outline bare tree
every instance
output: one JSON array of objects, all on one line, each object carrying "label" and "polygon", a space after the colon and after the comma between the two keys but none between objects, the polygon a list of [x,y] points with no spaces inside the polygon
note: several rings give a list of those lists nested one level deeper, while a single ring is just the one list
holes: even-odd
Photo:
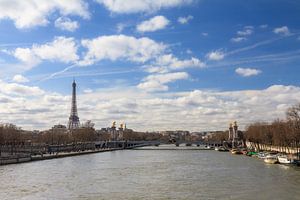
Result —
[{"label": "bare tree", "polygon": [[288,122],[291,127],[292,133],[291,131],[291,135],[294,140],[294,146],[295,146],[297,150],[297,155],[299,159],[299,151],[300,133],[300,104],[297,104],[288,109],[286,113]]}]

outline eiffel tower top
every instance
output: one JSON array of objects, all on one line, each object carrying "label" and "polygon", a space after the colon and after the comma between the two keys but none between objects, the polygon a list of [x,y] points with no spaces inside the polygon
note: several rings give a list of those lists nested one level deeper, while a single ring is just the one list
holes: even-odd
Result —
[{"label": "eiffel tower top", "polygon": [[74,129],[79,128],[80,123],[77,110],[76,92],[76,83],[74,78],[72,85],[72,98],[71,109],[68,125],[68,129],[70,130]]}]

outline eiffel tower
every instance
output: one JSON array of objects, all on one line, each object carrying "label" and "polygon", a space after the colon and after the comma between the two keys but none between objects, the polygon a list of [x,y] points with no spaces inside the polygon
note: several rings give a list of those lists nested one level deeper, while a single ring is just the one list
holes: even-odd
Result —
[{"label": "eiffel tower", "polygon": [[68,124],[68,129],[71,130],[78,128],[79,128],[80,123],[77,110],[76,93],[76,85],[75,80],[73,80],[72,87],[73,88],[72,93],[72,98],[71,111]]}]

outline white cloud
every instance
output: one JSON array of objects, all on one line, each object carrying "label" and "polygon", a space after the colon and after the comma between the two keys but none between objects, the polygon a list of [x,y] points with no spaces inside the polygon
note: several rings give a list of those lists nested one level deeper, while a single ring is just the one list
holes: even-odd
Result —
[{"label": "white cloud", "polygon": [[127,27],[127,24],[123,23],[118,23],[116,27],[118,33],[120,33],[125,29],[123,28]]},{"label": "white cloud", "polygon": [[137,38],[131,36],[121,35],[111,35],[109,36],[101,36],[97,38],[89,40],[90,39],[82,40],[82,46],[88,49],[88,50],[84,57],[84,60],[79,63],[82,65],[88,65],[100,60],[107,59],[114,61],[118,59],[124,59],[130,61],[139,63],[143,63],[152,59],[163,53],[167,47],[164,44],[155,42],[155,41],[148,38],[147,37]]},{"label": "white cloud", "polygon": [[168,90],[168,86],[165,84],[178,80],[186,79],[190,76],[185,72],[176,72],[174,73],[156,74],[150,75],[145,78],[142,83],[141,83],[137,86],[140,90],[141,89],[152,92],[155,91],[166,91]]},{"label": "white cloud", "polygon": [[[249,90],[227,91],[194,90],[190,91],[180,92],[149,93],[144,89],[137,89],[132,87],[116,88],[96,89],[91,93],[78,93],[78,110],[81,121],[90,119],[96,124],[96,128],[107,127],[113,120],[126,122],[129,128],[142,131],[161,130],[188,130],[193,131],[226,130],[230,121],[237,120],[241,130],[250,123],[258,121],[269,122],[278,118],[284,118],[286,109],[294,104],[299,103],[300,95],[300,87],[279,85],[274,85],[268,88],[260,90]],[[56,123],[66,124],[68,120],[70,108],[71,95],[63,95],[42,90],[37,87],[24,86],[20,84],[11,84],[0,81],[0,117],[3,122],[10,122],[27,129],[49,129]],[[163,82],[166,78],[159,77],[158,80]],[[185,79],[185,74],[177,77]],[[151,80],[157,78],[148,78]],[[79,87],[82,85],[78,82]]]},{"label": "white cloud", "polygon": [[253,27],[251,26],[247,26],[243,28],[245,29],[241,31],[237,31],[237,35],[242,36],[247,36],[252,34],[253,32]]},{"label": "white cloud", "polygon": [[268,24],[263,24],[259,26],[259,27],[263,29],[268,28]]},{"label": "white cloud", "polygon": [[62,29],[60,30],[65,30],[73,32],[77,29],[79,28],[79,23],[77,21],[73,21],[70,19],[66,17],[59,17],[55,22],[55,27]]},{"label": "white cloud", "polygon": [[92,93],[94,91],[92,89],[88,88],[86,89],[84,89],[83,92],[86,93]]},{"label": "white cloud", "polygon": [[191,20],[193,19],[193,16],[190,15],[186,17],[179,17],[177,21],[181,24],[186,24]]},{"label": "white cloud", "polygon": [[53,41],[42,45],[35,44],[30,48],[19,48],[15,49],[14,54],[15,57],[26,64],[28,66],[27,68],[33,67],[41,62],[41,60],[58,61],[66,63],[69,63],[74,62],[78,60],[77,49],[78,48],[74,39],[74,38],[59,37],[55,37]]},{"label": "white cloud", "polygon": [[244,77],[255,76],[261,73],[262,71],[257,69],[249,68],[237,68],[235,71],[236,73]]},{"label": "white cloud", "polygon": [[154,12],[164,8],[169,8],[176,7],[189,4],[193,2],[193,0],[154,0],[156,1],[150,0],[96,0],[98,3],[103,4],[106,8],[112,12],[117,13],[126,13],[126,14],[142,12]]},{"label": "white cloud", "polygon": [[205,67],[205,63],[204,63],[200,60],[197,58],[193,57],[190,59],[181,60],[176,57],[172,54],[166,54],[161,56],[160,56],[156,59],[155,66],[148,67],[147,70],[148,72],[152,73],[156,72],[163,73],[171,71],[181,70],[187,68],[192,68],[196,67],[197,68],[201,68]]},{"label": "white cloud", "polygon": [[156,16],[146,21],[141,22],[143,23],[138,24],[136,28],[138,32],[152,32],[163,29],[171,22],[168,19],[163,16]]},{"label": "white cloud", "polygon": [[225,55],[222,51],[218,50],[217,51],[213,51],[207,54],[206,56],[209,60],[213,60],[216,61],[224,59]]},{"label": "white cloud", "polygon": [[51,13],[58,11],[60,15],[65,16],[71,15],[75,15],[80,16],[84,18],[89,18],[89,14],[87,4],[82,0],[32,0],[21,1],[17,0],[0,0],[0,19],[9,19],[14,21],[16,27],[20,29],[24,28],[28,28],[36,26],[44,26],[49,23],[48,18]]},{"label": "white cloud", "polygon": [[25,83],[30,81],[25,77],[22,75],[18,74],[14,76],[12,80],[15,82],[20,83]]},{"label": "white cloud", "polygon": [[26,86],[21,84],[15,83],[7,83],[1,80],[0,81],[0,93],[3,93],[7,95],[11,95],[22,96],[22,97],[27,96],[39,96],[44,94],[44,91],[38,87],[32,86]]},{"label": "white cloud", "polygon": [[38,65],[40,63],[40,59],[34,54],[30,48],[16,48],[13,55],[18,59],[27,65],[26,68],[30,68],[29,69],[33,66]]},{"label": "white cloud", "polygon": [[236,37],[231,39],[232,42],[237,42],[235,43],[241,42],[247,40],[245,37]]},{"label": "white cloud", "polygon": [[273,30],[274,33],[285,36],[289,36],[291,34],[287,26],[284,26],[276,28]]},{"label": "white cloud", "polygon": [[208,33],[204,32],[200,33],[203,34],[201,35],[205,37],[208,36]]}]

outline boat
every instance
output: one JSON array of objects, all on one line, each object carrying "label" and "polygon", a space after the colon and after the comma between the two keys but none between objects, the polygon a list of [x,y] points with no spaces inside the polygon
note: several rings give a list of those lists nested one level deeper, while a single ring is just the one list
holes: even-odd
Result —
[{"label": "boat", "polygon": [[246,155],[249,156],[257,156],[257,152],[253,151],[248,151]]},{"label": "boat", "polygon": [[289,159],[287,155],[279,155],[278,157],[277,155],[278,161],[280,164],[291,164],[295,163],[294,159],[290,158]]},{"label": "boat", "polygon": [[259,152],[258,154],[257,152],[257,157],[261,159],[262,159],[266,158],[267,154],[268,153],[263,152]]},{"label": "boat", "polygon": [[248,151],[245,149],[241,150],[241,151],[243,155],[247,155]]},{"label": "boat", "polygon": [[231,152],[233,154],[242,154],[242,152],[238,149],[232,149]]},{"label": "boat", "polygon": [[222,146],[218,148],[218,151],[222,152],[226,152],[230,151],[226,148]]},{"label": "boat", "polygon": [[278,163],[278,159],[276,155],[268,155],[264,158],[264,162],[270,164],[274,164]]},{"label": "boat", "polygon": [[219,147],[215,147],[214,150],[219,151]]}]

